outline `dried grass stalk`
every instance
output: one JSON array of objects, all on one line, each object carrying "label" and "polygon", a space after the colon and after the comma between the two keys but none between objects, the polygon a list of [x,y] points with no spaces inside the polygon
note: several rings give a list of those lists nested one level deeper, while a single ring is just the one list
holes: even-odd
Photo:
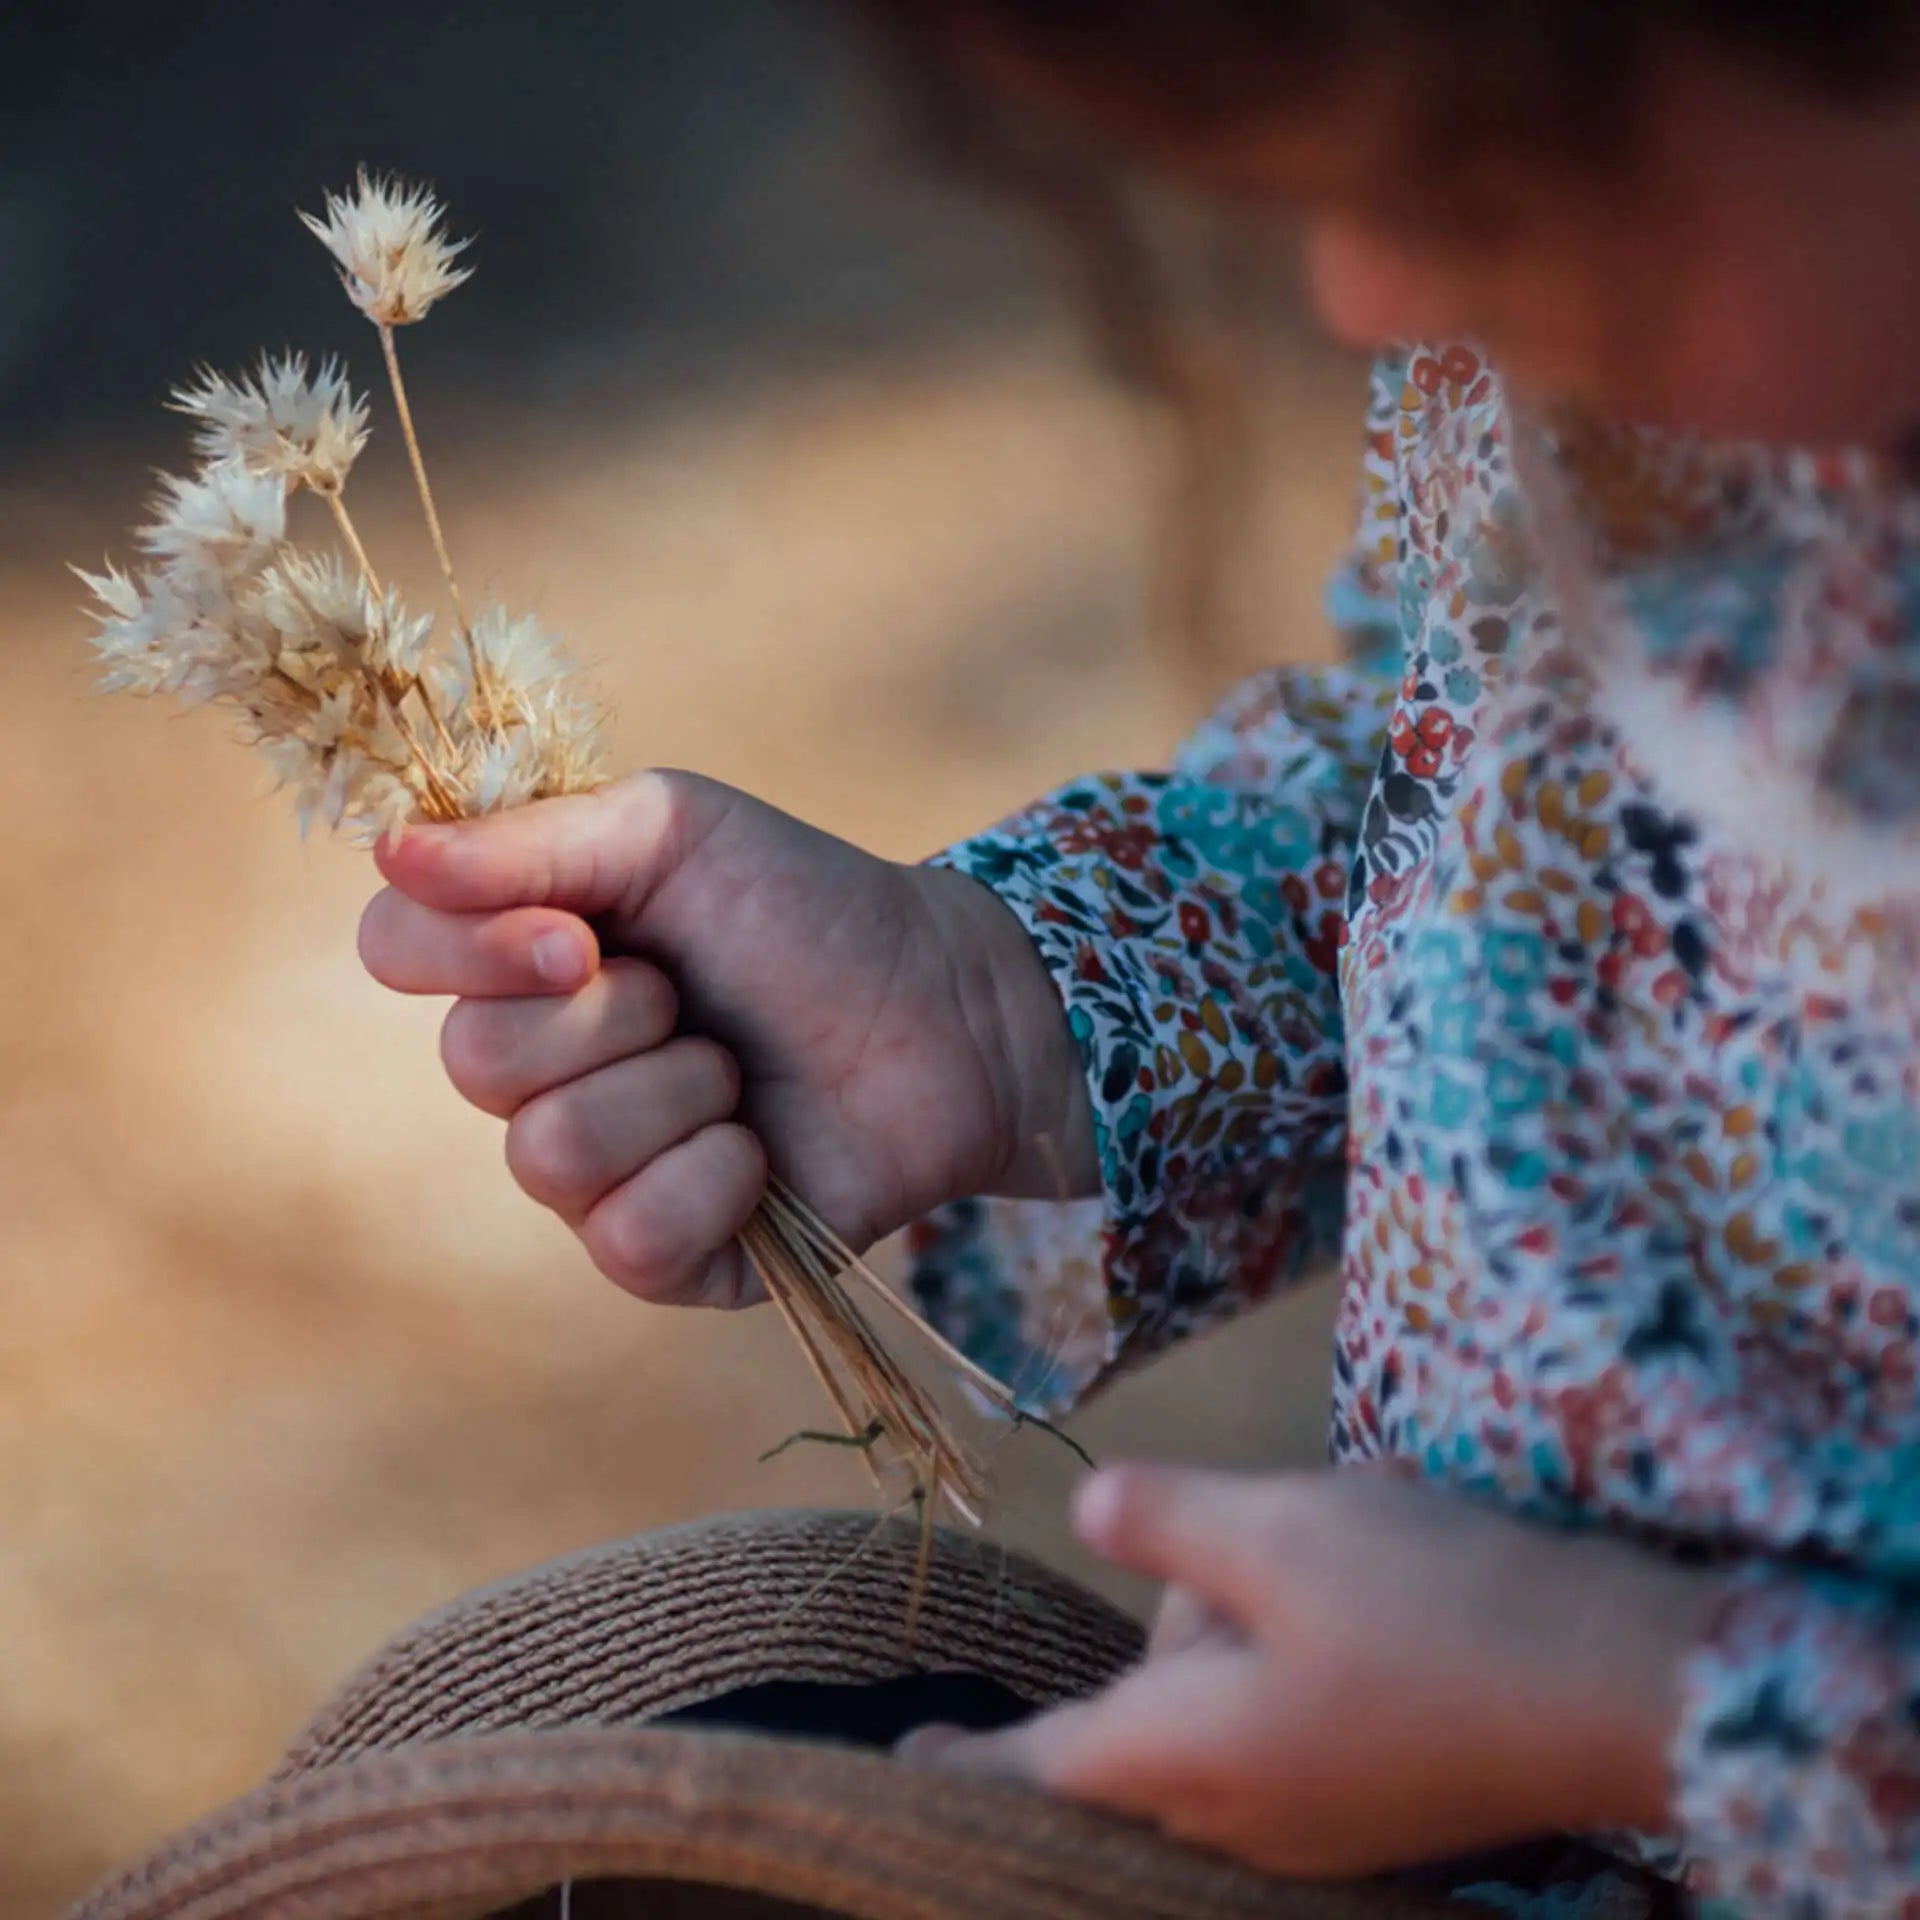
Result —
[{"label": "dried grass stalk", "polygon": [[[205,370],[171,400],[194,424],[195,468],[185,477],[162,475],[151,521],[134,536],[144,558],[132,569],[79,574],[91,591],[102,686],[226,708],[294,794],[302,832],[316,819],[366,845],[415,821],[452,821],[598,785],[603,713],[556,640],[533,619],[490,606],[469,620],[432,493],[399,362],[395,337],[471,276],[430,192],[362,173],[352,194],[327,196],[323,216],[300,216],[333,255],[349,297],[377,328],[397,418],[452,608],[450,632],[408,610],[395,589],[381,582],[345,501],[350,476],[368,438],[369,407],[339,364],[286,353],[235,379]],[[1013,1395],[928,1328],[792,1190],[776,1181],[741,1236],[744,1250],[878,1484],[919,1506],[928,1525],[941,1507],[977,1526],[991,1492],[983,1453],[883,1340],[867,1310],[876,1303],[987,1410],[1019,1421]],[[324,503],[345,554],[296,545],[288,534],[289,505],[303,491]]]}]

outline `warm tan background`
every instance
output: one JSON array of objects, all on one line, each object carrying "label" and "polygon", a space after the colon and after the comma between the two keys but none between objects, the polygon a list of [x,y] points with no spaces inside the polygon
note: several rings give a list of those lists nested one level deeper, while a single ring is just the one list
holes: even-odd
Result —
[{"label": "warm tan background", "polygon": [[[0,991],[0,1912],[30,1920],[149,1839],[250,1783],[330,1683],[393,1628],[471,1584],[587,1542],[724,1507],[866,1497],[845,1463],[806,1449],[758,1467],[756,1450],[818,1415],[808,1380],[770,1318],[673,1317],[616,1295],[504,1176],[495,1124],[462,1108],[436,1074],[436,1007],[387,998],[357,971],[352,933],[370,873],[350,851],[297,844],[284,806],[214,721],[90,697],[63,560],[108,549],[139,509],[148,430],[75,415],[21,433],[0,470],[0,880],[9,909]],[[1158,759],[1219,676],[1148,642],[1141,614],[1165,434],[1094,369],[1042,249],[995,237],[994,217],[924,191],[847,148],[838,81],[741,164],[781,173],[762,219],[858,188],[878,289],[845,352],[750,342],[724,377],[637,373],[615,308],[548,391],[463,347],[458,379],[434,380],[436,321],[412,337],[452,533],[470,585],[537,608],[596,660],[618,707],[620,761],[687,764],[733,780],[893,856],[917,856],[1086,765]],[[1325,1289],[1232,1330],[1114,1393],[1080,1423],[1087,1443],[1223,1461],[1314,1457],[1324,1405]],[[1261,403],[1258,525],[1239,654],[1317,651],[1317,576],[1340,533],[1357,378],[1277,316]],[[965,324],[887,323],[886,248],[911,227],[922,266],[950,220]],[[1062,1460],[1029,1436],[1004,1452],[1005,1530],[1061,1556]],[[428,584],[385,440],[375,452],[363,508],[397,572]],[[811,272],[805,251],[768,242],[775,293]],[[220,204],[180,204],[182,226],[218,224]],[[755,228],[735,222],[711,246],[752,249]],[[325,285],[290,226],[284,254]]]}]

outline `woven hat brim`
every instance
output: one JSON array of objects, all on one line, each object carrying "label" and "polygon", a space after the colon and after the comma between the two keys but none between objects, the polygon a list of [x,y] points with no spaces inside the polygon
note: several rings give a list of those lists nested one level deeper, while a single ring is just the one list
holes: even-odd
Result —
[{"label": "woven hat brim", "polygon": [[472,1738],[377,1755],[270,1784],[196,1825],[70,1911],[71,1920],[476,1920],[573,1880],[620,1878],[686,1881],[804,1902],[859,1920],[1087,1920],[1416,1920],[1446,1911],[1438,1902],[1393,1888],[1278,1883],[1135,1826],[1007,1785],[928,1774],[858,1750],[685,1730],[572,1728]]},{"label": "woven hat brim", "polygon": [[918,1528],[856,1511],[777,1510],[720,1515],[588,1549],[465,1596],[407,1628],[343,1685],[294,1743],[280,1770],[284,1775],[322,1769],[378,1751],[460,1737],[577,1725],[632,1726],[759,1681],[854,1682],[940,1669],[987,1675],[1038,1708],[1097,1690],[1140,1655],[1143,1635],[1131,1618],[1039,1564],[943,1529],[923,1581]]}]

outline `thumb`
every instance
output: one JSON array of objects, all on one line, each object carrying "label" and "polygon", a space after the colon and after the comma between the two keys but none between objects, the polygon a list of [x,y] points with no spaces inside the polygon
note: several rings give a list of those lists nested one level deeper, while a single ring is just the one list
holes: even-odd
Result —
[{"label": "thumb", "polygon": [[1271,1549],[1275,1477],[1132,1464],[1105,1468],[1083,1482],[1074,1503],[1075,1530],[1086,1545],[1115,1566],[1167,1585],[1183,1588],[1235,1623],[1251,1627],[1263,1610],[1273,1581]]},{"label": "thumb", "polygon": [[453,824],[408,826],[397,840],[378,844],[375,863],[389,884],[418,903],[443,912],[482,912],[529,905],[556,906],[588,918],[637,901],[653,890],[684,840],[686,815],[702,782],[664,774],[643,774],[590,793],[555,798]]}]

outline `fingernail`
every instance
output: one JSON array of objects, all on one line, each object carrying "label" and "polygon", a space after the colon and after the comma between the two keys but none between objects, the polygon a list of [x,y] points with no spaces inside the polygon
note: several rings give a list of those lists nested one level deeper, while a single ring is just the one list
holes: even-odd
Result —
[{"label": "fingernail", "polygon": [[435,828],[419,823],[398,823],[381,837],[376,846],[376,853],[389,858],[404,849],[411,851],[422,845],[433,847],[441,837]]},{"label": "fingernail", "polygon": [[1110,1536],[1117,1525],[1122,1494],[1121,1476],[1117,1472],[1102,1470],[1094,1473],[1080,1483],[1073,1502],[1074,1531],[1085,1543],[1096,1546]]},{"label": "fingernail", "polygon": [[968,1736],[962,1728],[946,1723],[929,1723],[913,1730],[902,1738],[894,1749],[895,1757],[908,1764],[919,1766],[938,1766],[952,1750],[966,1743]]},{"label": "fingernail", "polygon": [[531,956],[536,972],[549,983],[558,987],[574,986],[582,980],[586,971],[585,958],[578,938],[569,932],[556,929],[537,936],[532,943]]}]

